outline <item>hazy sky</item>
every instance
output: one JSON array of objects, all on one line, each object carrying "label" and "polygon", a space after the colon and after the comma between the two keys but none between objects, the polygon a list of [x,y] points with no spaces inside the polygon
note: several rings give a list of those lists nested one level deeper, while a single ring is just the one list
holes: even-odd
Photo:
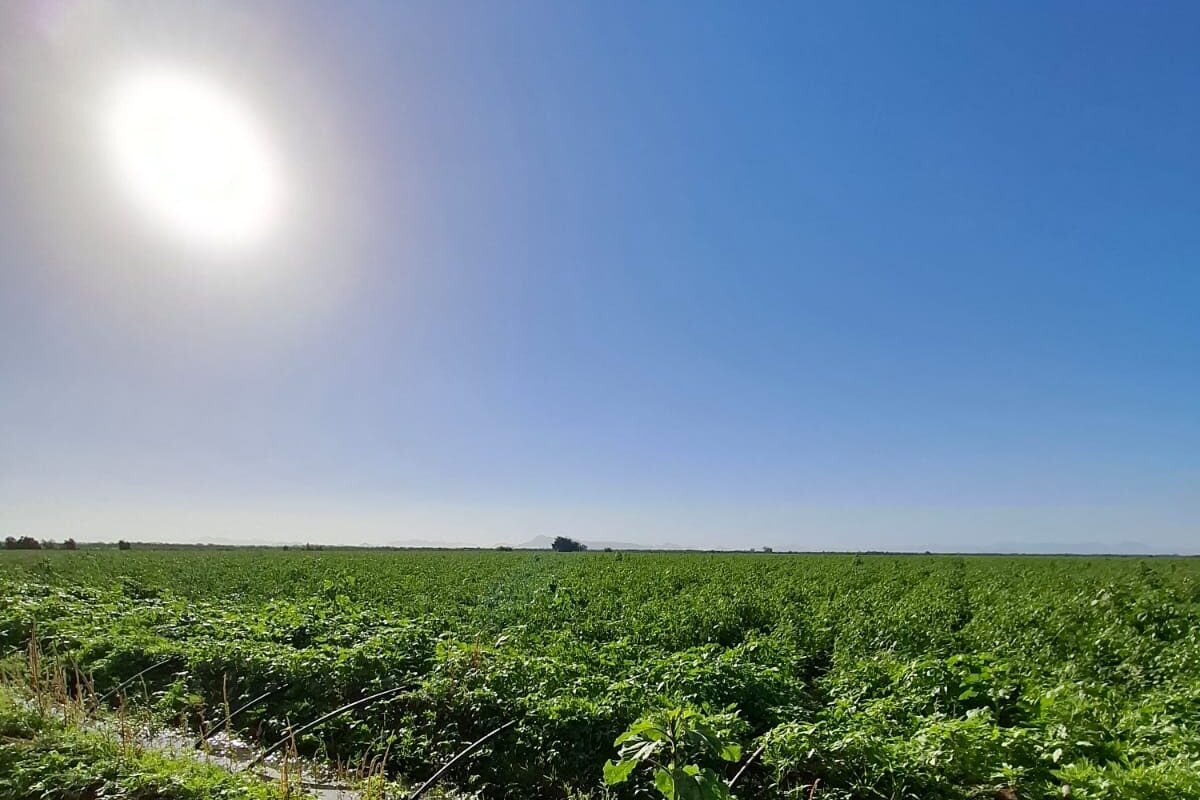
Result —
[{"label": "hazy sky", "polygon": [[[722,547],[869,548],[1107,546],[1135,540],[1162,550],[1200,551],[1200,7],[1193,3],[344,3],[13,3],[0,16],[0,534],[79,539],[517,542],[539,534]],[[254,117],[284,176],[277,234],[234,258],[172,241],[132,207],[98,140],[110,78],[125,70],[182,69],[223,88]]]}]

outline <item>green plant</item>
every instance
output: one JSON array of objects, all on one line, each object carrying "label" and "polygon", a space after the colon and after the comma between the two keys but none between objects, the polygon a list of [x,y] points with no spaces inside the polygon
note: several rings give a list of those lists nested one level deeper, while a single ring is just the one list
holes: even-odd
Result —
[{"label": "green plant", "polygon": [[652,767],[655,788],[668,800],[728,800],[731,796],[728,785],[707,765],[717,761],[731,762],[740,759],[741,747],[721,733],[722,724],[727,728],[731,715],[710,717],[688,708],[671,708],[641,718],[615,740],[619,760],[607,762],[604,768],[604,779],[609,786],[625,782],[639,765]]},{"label": "green plant", "polygon": [[122,800],[311,800],[307,792],[243,774],[235,775],[216,765],[132,745],[102,731],[84,730],[68,725],[56,715],[39,712],[0,685],[0,798],[38,798],[42,800],[82,800],[88,798]]},{"label": "green plant", "polygon": [[[444,787],[485,800],[655,792],[649,766],[610,791],[599,785],[614,739],[647,709],[665,705],[707,710],[736,706],[741,720],[728,738],[768,745],[735,787],[744,798],[806,800],[818,781],[817,800],[979,800],[993,796],[1054,797],[1070,786],[1075,796],[1196,799],[1200,740],[1200,559],[656,553],[629,552],[564,559],[537,552],[203,549],[138,546],[133,549],[0,550],[0,672],[26,672],[31,637],[39,642],[43,686],[91,687],[97,697],[160,662],[104,703],[160,715],[162,724],[200,724],[267,693],[232,722],[232,733],[248,741],[270,740],[351,700],[395,686],[412,687],[396,698],[337,719],[296,741],[303,756],[352,764],[378,755],[388,775],[419,779],[477,737],[514,718],[521,723],[460,762],[444,777]],[[720,759],[684,761],[722,773]],[[397,738],[381,750],[384,732]]]}]

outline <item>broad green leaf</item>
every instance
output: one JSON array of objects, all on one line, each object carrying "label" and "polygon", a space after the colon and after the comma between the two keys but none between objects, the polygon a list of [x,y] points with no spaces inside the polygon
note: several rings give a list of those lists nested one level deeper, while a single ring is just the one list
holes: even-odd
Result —
[{"label": "broad green leaf", "polygon": [[675,800],[675,788],[674,781],[670,773],[664,769],[660,768],[656,770],[654,777],[655,786],[663,796],[669,800]]},{"label": "broad green leaf", "polygon": [[607,785],[612,785],[623,783],[628,777],[637,764],[635,760],[623,760],[618,762],[610,761],[606,762],[603,768],[604,778]]}]

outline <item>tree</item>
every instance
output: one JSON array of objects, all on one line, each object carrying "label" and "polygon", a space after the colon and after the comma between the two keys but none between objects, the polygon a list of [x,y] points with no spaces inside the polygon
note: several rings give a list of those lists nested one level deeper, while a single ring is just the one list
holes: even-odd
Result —
[{"label": "tree", "polygon": [[131,543],[127,541],[123,540],[118,540],[118,550],[131,550]]},{"label": "tree", "polygon": [[76,541],[72,538],[68,538],[63,542],[62,549],[72,551],[77,550],[77,545]]},{"label": "tree", "polygon": [[29,536],[23,536],[18,539],[8,535],[5,540],[5,549],[16,550],[38,550],[42,549],[42,544],[37,540]]},{"label": "tree", "polygon": [[587,550],[586,546],[581,543],[567,537],[559,536],[554,539],[551,546],[552,550],[559,552],[577,552]]},{"label": "tree", "polygon": [[765,546],[761,549],[763,553],[768,553],[768,554],[773,552],[773,548],[769,546]]}]

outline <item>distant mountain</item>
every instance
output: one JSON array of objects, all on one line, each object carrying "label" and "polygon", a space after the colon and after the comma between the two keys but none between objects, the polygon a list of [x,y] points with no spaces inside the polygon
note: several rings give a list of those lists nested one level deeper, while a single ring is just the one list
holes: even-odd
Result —
[{"label": "distant mountain", "polygon": [[[467,544],[460,542],[416,539],[393,540],[382,546],[403,549],[476,549],[481,546]],[[367,544],[363,547],[380,546]]]},{"label": "distant mountain", "polygon": [[1140,542],[1125,541],[1113,543],[1095,542],[1021,542],[1006,541],[964,546],[942,545],[923,548],[935,553],[956,552],[963,553],[1051,555],[1065,554],[1089,555],[1168,555],[1168,551],[1155,548]]},{"label": "distant mountain", "polygon": [[[626,542],[577,539],[591,550],[603,550],[607,548],[614,550],[678,550],[687,549],[682,546],[670,543],[656,545]],[[512,545],[514,549],[525,550],[546,550],[550,549],[555,537],[540,535],[520,544]]]},{"label": "distant mountain", "polygon": [[1090,542],[1080,542],[1076,543],[1056,542],[1037,543],[1033,542],[1003,542],[992,545],[990,549],[978,548],[980,551],[998,553],[1053,554],[1108,555],[1146,555],[1165,554],[1165,551],[1151,547],[1141,542],[1124,541],[1116,543]]}]

